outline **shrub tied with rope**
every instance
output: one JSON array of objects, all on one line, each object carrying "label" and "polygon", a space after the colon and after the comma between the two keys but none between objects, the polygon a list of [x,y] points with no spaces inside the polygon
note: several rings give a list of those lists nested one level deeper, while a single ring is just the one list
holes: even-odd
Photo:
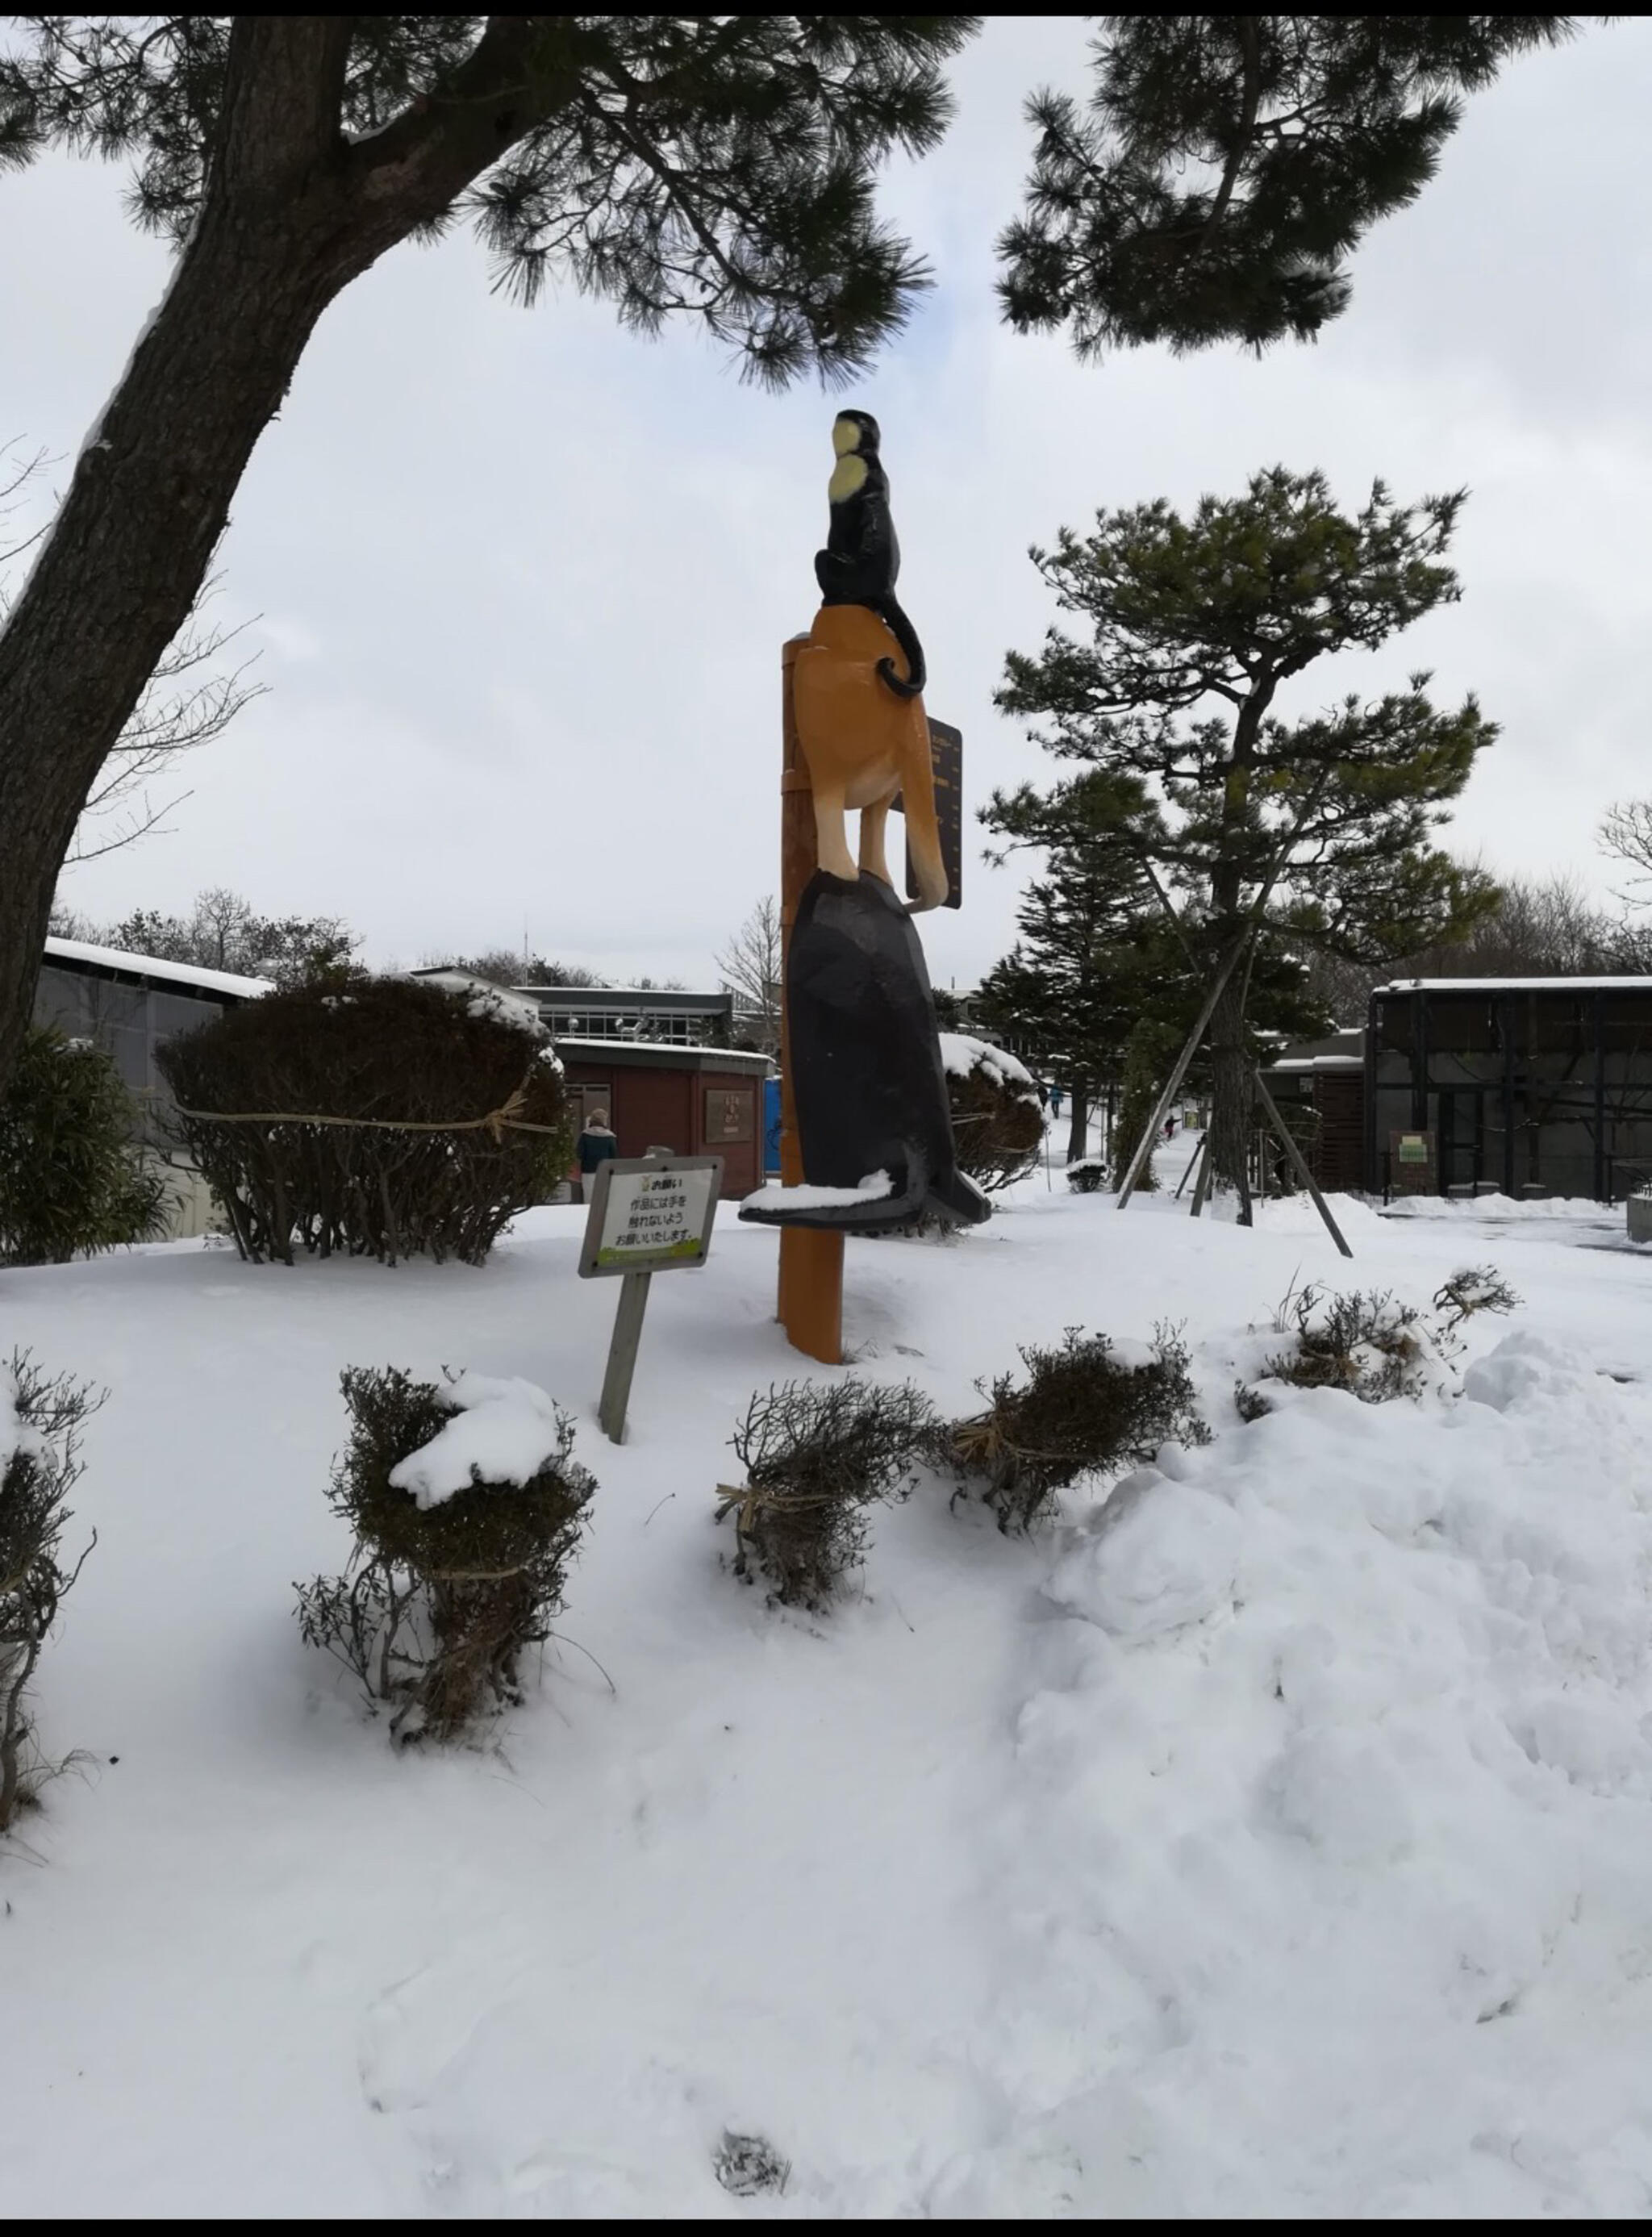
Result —
[{"label": "shrub tied with rope", "polygon": [[293,1263],[295,1246],[324,1256],[340,1250],[392,1263],[414,1253],[480,1264],[503,1227],[518,1212],[547,1198],[568,1166],[573,1135],[562,1075],[546,1037],[523,1007],[449,992],[418,980],[346,972],[329,974],[228,1010],[214,1022],[163,1045],[156,1059],[177,1105],[175,1126],[222,1204],[243,1257]]},{"label": "shrub tied with rope", "polygon": [[0,1834],[3,1834],[51,1769],[36,1748],[28,1694],[40,1657],[62,1603],[95,1542],[95,1533],[71,1564],[60,1550],[64,1527],[72,1518],[63,1501],[82,1472],[78,1440],[84,1419],[102,1402],[102,1395],[67,1376],[49,1376],[24,1353],[16,1354],[0,1374]]},{"label": "shrub tied with rope", "polygon": [[306,1642],[331,1653],[359,1678],[371,1699],[392,1708],[391,1732],[398,1740],[458,1737],[489,1712],[521,1701],[521,1657],[546,1637],[562,1605],[566,1571],[578,1545],[596,1481],[572,1458],[573,1430],[566,1417],[555,1412],[546,1424],[544,1457],[523,1483],[487,1481],[473,1469],[470,1486],[435,1501],[392,1480],[464,1410],[451,1395],[399,1369],[346,1369],[340,1382],[352,1419],[351,1435],[329,1486],[329,1504],[355,1533],[352,1561],[344,1574],[298,1586],[299,1627]]},{"label": "shrub tied with rope", "polygon": [[915,1387],[871,1384],[852,1377],[837,1383],[787,1382],[755,1396],[730,1441],[748,1479],[744,1488],[719,1486],[717,1521],[734,1515],[737,1548],[734,1574],[750,1582],[754,1567],[768,1578],[773,1601],[818,1610],[826,1605],[865,1553],[869,1506],[904,1500],[913,1488],[924,1440],[933,1430],[933,1410]]},{"label": "shrub tied with rope", "polygon": [[997,1193],[1034,1171],[1043,1135],[1043,1114],[1036,1086],[1019,1061],[1006,1052],[966,1034],[944,1033],[941,1037],[958,1166],[990,1193]]},{"label": "shrub tied with rope", "polygon": [[1009,1373],[977,1386],[991,1402],[984,1413],[942,1427],[930,1441],[933,1457],[957,1480],[958,1493],[976,1492],[997,1514],[1000,1530],[1024,1532],[1053,1512],[1057,1494],[1086,1476],[1113,1473],[1149,1459],[1167,1440],[1202,1445],[1211,1434],[1197,1413],[1186,1346],[1174,1330],[1160,1325],[1147,1359],[1129,1364],[1116,1356],[1109,1338],[1070,1328],[1059,1346],[1020,1348],[1027,1379],[1018,1386]]}]

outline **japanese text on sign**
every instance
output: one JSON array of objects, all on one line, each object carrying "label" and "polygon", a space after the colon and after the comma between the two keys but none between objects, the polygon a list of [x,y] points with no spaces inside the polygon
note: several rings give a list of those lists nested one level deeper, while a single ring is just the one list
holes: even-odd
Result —
[{"label": "japanese text on sign", "polygon": [[704,1261],[721,1171],[721,1158],[613,1162],[607,1167],[587,1231],[580,1271],[586,1274],[661,1270],[675,1265],[699,1264]]}]

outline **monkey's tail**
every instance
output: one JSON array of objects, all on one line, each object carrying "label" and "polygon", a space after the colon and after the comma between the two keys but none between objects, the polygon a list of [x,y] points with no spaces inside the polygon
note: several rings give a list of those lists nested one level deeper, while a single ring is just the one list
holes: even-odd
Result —
[{"label": "monkey's tail", "polygon": [[896,638],[907,665],[908,676],[904,679],[897,673],[893,662],[885,657],[878,662],[878,674],[890,689],[906,700],[919,696],[926,683],[926,664],[923,649],[911,622],[898,601],[890,596],[880,603],[879,612]]}]

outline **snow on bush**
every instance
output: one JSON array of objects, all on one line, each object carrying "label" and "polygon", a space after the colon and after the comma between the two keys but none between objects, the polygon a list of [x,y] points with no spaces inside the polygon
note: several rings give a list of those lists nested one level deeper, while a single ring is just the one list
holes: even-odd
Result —
[{"label": "snow on bush", "polygon": [[1105,1185],[1107,1175],[1106,1161],[1099,1157],[1088,1157],[1074,1161],[1064,1170],[1069,1188],[1078,1193],[1097,1192]]},{"label": "snow on bush", "polygon": [[[1338,1388],[1371,1403],[1403,1396],[1416,1398],[1431,1387],[1444,1393],[1454,1389],[1462,1324],[1480,1312],[1508,1313],[1522,1301],[1493,1267],[1469,1267],[1452,1274],[1433,1296],[1433,1319],[1387,1291],[1330,1293],[1313,1281],[1289,1290],[1276,1313],[1275,1326],[1294,1331],[1292,1348],[1267,1360],[1266,1375],[1301,1388]],[[1252,1395],[1235,1396],[1242,1416]]]},{"label": "snow on bush", "polygon": [[596,1482],[572,1458],[573,1429],[544,1394],[522,1381],[450,1376],[443,1386],[415,1382],[400,1369],[348,1369],[340,1380],[352,1419],[350,1442],[334,1468],[329,1503],[356,1534],[351,1564],[343,1575],[298,1586],[299,1627],[307,1643],[327,1649],[359,1678],[371,1699],[392,1707],[392,1733],[399,1739],[458,1737],[490,1710],[521,1700],[520,1657],[550,1634]]},{"label": "snow on bush", "polygon": [[972,1036],[944,1033],[940,1037],[958,1167],[991,1193],[999,1192],[1032,1171],[1043,1136],[1043,1123],[1037,1086],[1024,1067],[1010,1054]]}]

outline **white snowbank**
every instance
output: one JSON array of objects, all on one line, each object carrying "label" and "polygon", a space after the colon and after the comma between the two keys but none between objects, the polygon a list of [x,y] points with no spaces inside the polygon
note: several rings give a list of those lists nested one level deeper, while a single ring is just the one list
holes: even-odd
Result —
[{"label": "white snowbank", "polygon": [[1015,1089],[1018,1099],[1038,1101],[1037,1084],[1026,1068],[1010,1053],[986,1041],[968,1034],[942,1032],[938,1036],[944,1071],[952,1078],[967,1079],[975,1069],[984,1070],[997,1086]]},{"label": "white snowbank", "polygon": [[1547,1219],[1615,1219],[1621,1226],[1623,1216],[1620,1206],[1606,1205],[1593,1198],[1550,1198],[1514,1200],[1498,1191],[1471,1198],[1445,1198],[1432,1195],[1394,1198],[1381,1212],[1385,1219],[1450,1220],[1462,1218],[1513,1222]]},{"label": "white snowbank", "polygon": [[521,1485],[533,1477],[557,1449],[559,1436],[556,1403],[542,1389],[521,1378],[497,1378],[468,1372],[443,1378],[442,1397],[461,1409],[430,1442],[400,1462],[389,1473],[392,1486],[412,1492],[418,1508],[429,1509],[474,1485]]},{"label": "white snowbank", "polygon": [[741,1199],[741,1209],[751,1207],[767,1210],[781,1208],[800,1210],[821,1209],[875,1202],[888,1198],[892,1191],[892,1179],[885,1169],[864,1177],[855,1188],[804,1184],[786,1186],[777,1184],[767,1184]]},{"label": "white snowbank", "polygon": [[[932,1476],[876,1520],[864,1584],[827,1618],[797,1621],[732,1581],[714,1495],[750,1395],[791,1376],[837,1377],[787,1349],[775,1324],[773,1238],[732,1222],[694,1282],[655,1283],[622,1448],[595,1428],[611,1301],[576,1277],[582,1209],[527,1214],[484,1267],[252,1266],[193,1244],[3,1275],[0,1341],[112,1389],[87,1430],[75,1529],[99,1538],[40,1665],[42,1749],[89,1752],[0,1858],[7,2209],[13,2219],[832,2220],[1645,2218],[1652,2195],[1646,2075],[1652,2011],[1652,1292],[1642,1262],[1553,1221],[1518,1234],[1520,1316],[1467,1323],[1462,1396],[1384,1404],[1268,1385],[1274,1411],[1241,1425],[1231,1390],[1279,1346],[1274,1302],[1307,1279],[1426,1299],[1486,1242],[1450,1221],[1350,1219],[1347,1267],[1307,1210],[1243,1231],[1147,1196],[1127,1212],[1037,1179],[957,1245],[850,1244],[845,1336],[857,1376],[918,1385],[952,1419],[1028,1344],[1099,1324],[1129,1357],[1162,1318],[1181,1323],[1214,1440],[1069,1498],[1058,1525],[1023,1542]],[[544,1664],[524,1663],[525,1700],[477,1751],[395,1752],[345,1675],[298,1641],[288,1580],[339,1571],[351,1539],[325,1499],[346,1363],[463,1359],[482,1369],[455,1430],[518,1419],[514,1451],[470,1445],[431,1485],[531,1467],[546,1448],[545,1388],[563,1398],[601,1487]],[[733,2200],[711,2172],[723,2131],[767,2136],[793,2168],[783,2198]]]}]

